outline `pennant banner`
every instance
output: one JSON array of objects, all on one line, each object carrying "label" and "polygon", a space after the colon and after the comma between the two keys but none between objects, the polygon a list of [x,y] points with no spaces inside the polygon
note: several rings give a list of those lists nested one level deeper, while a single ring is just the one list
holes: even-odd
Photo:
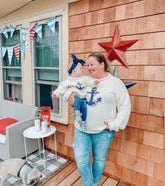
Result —
[{"label": "pennant banner", "polygon": [[24,41],[21,41],[20,47],[21,55],[21,60],[25,59],[25,48]]},{"label": "pennant banner", "polygon": [[53,17],[47,20],[46,22],[53,32],[55,31],[55,21],[56,17],[57,16]]},{"label": "pennant banner", "polygon": [[0,31],[6,36],[4,37],[8,38],[7,30],[7,26],[6,26]]},{"label": "pennant banner", "polygon": [[21,26],[21,31],[23,39],[24,40],[28,30],[28,28],[22,27]]},{"label": "pennant banner", "polygon": [[5,46],[4,48],[2,45],[2,57],[3,59],[5,55],[7,50]]},{"label": "pennant banner", "polygon": [[41,24],[34,27],[35,32],[39,35],[40,38],[42,38],[42,25]]},{"label": "pennant banner", "polygon": [[10,28],[11,36],[12,37],[15,30],[16,26],[14,26],[10,24]]},{"label": "pennant banner", "polygon": [[[42,37],[42,24],[39,24],[39,26],[37,22],[33,24],[29,30],[30,30],[28,35],[27,37],[28,29],[29,28],[21,27],[20,30],[22,35],[23,41],[21,43],[11,47],[5,47],[1,46],[2,56],[2,58],[4,58],[7,51],[8,53],[8,58],[10,66],[11,64],[11,63],[13,55],[13,49],[14,49],[18,63],[19,61],[19,55],[21,51],[21,55],[22,59],[24,59],[25,53],[25,47],[29,52],[30,50],[30,37],[32,41],[36,32],[38,34],[41,39]],[[46,22],[53,32],[55,31],[55,24],[56,16],[54,16],[46,21]],[[8,35],[7,30],[8,32],[8,28],[6,25],[1,31],[8,40]],[[17,27],[11,24],[10,25],[10,29],[11,37],[12,37],[15,31],[16,28]]]},{"label": "pennant banner", "polygon": [[20,48],[20,44],[18,44],[13,47],[16,55],[17,61],[18,62],[19,62],[19,58]]},{"label": "pennant banner", "polygon": [[25,40],[25,47],[29,52],[30,50],[30,43],[29,39],[30,41],[29,36],[30,38],[29,34]]},{"label": "pennant banner", "polygon": [[35,24],[34,22],[31,26],[30,30],[34,29],[35,26],[39,24],[36,22]]},{"label": "pennant banner", "polygon": [[30,30],[30,34],[31,40],[33,40],[35,32],[34,27],[35,29],[35,26],[39,23],[35,23],[31,28]]},{"label": "pennant banner", "polygon": [[8,55],[9,63],[11,66],[11,62],[13,54],[13,47],[8,47],[7,49],[8,51]]},{"label": "pennant banner", "polygon": [[32,40],[33,40],[35,32],[35,30],[33,28],[30,32],[31,41]]}]

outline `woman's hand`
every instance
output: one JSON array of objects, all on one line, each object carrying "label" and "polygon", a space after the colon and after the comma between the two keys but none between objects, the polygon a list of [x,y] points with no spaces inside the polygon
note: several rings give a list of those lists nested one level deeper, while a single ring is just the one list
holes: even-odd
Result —
[{"label": "woman's hand", "polygon": [[107,127],[105,128],[109,130],[109,127],[108,122],[105,121],[104,123]]},{"label": "woman's hand", "polygon": [[76,93],[74,92],[72,93],[71,93],[68,99],[68,101],[70,105],[70,106],[74,106],[74,96],[79,94]]}]

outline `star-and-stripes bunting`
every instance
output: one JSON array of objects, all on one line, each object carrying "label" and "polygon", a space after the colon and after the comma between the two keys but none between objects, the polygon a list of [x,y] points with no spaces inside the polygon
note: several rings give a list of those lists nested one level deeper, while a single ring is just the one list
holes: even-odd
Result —
[{"label": "star-and-stripes bunting", "polygon": [[38,23],[37,22],[31,27],[30,32],[30,36],[31,40],[33,40],[35,33],[34,27],[35,29],[35,27]]},{"label": "star-and-stripes bunting", "polygon": [[21,56],[21,60],[25,59],[25,46],[24,41],[21,41],[20,46]]},{"label": "star-and-stripes bunting", "polygon": [[47,20],[46,22],[53,32],[55,31],[55,21],[56,17],[57,16],[53,17]]},{"label": "star-and-stripes bunting", "polygon": [[[41,38],[42,36],[42,24],[38,25],[37,21],[36,23],[34,23],[30,29],[29,28],[30,32],[31,39],[32,41],[35,33],[36,32]],[[47,21],[46,19],[46,22],[50,29],[51,29],[54,33],[55,29],[56,16],[55,16],[51,18],[50,17]],[[28,28],[24,27],[21,27],[20,29],[22,34],[23,40],[24,40],[28,32]],[[6,26],[1,30],[2,31],[0,32],[4,34],[7,39],[8,37],[8,33],[7,35],[8,30],[8,26]],[[10,24],[9,28],[11,33],[11,37],[12,37],[16,28],[16,26],[15,26],[11,24]]]},{"label": "star-and-stripes bunting", "polygon": [[16,28],[16,26],[10,24],[10,28],[11,36],[12,37],[14,32]]},{"label": "star-and-stripes bunting", "polygon": [[30,46],[29,39],[30,35],[29,35],[25,38],[26,39],[22,41],[18,44],[10,47],[4,47],[3,45],[1,49],[2,53],[2,58],[4,58],[7,51],[8,53],[8,57],[9,63],[11,66],[11,62],[13,54],[13,48],[18,62],[19,62],[19,55],[21,51],[21,58],[24,59],[25,53],[25,47],[29,52],[30,50]]},{"label": "star-and-stripes bunting", "polygon": [[5,46],[4,48],[2,45],[2,57],[3,59],[5,55],[7,50]]},{"label": "star-and-stripes bunting", "polygon": [[6,26],[0,31],[6,36],[4,37],[8,38],[7,30],[7,26]]},{"label": "star-and-stripes bunting", "polygon": [[[4,58],[7,51],[8,53],[8,58],[10,66],[11,64],[11,63],[13,55],[13,50],[14,50],[17,60],[18,63],[19,61],[19,57],[20,51],[21,49],[21,55],[23,55],[23,51],[24,53],[22,46],[21,48],[21,43],[10,47],[6,47],[2,46],[2,57]],[[22,42],[24,42],[23,40]]]},{"label": "star-and-stripes bunting", "polygon": [[25,47],[29,52],[30,50],[30,41],[29,37],[31,36],[28,35],[25,40]]},{"label": "star-and-stripes bunting", "polygon": [[33,29],[31,30],[30,31],[30,37],[32,41],[33,39],[35,34],[35,30]]},{"label": "star-and-stripes bunting", "polygon": [[19,58],[20,48],[20,44],[18,44],[14,46],[13,49],[14,49],[17,60],[19,63]]},{"label": "star-and-stripes bunting", "polygon": [[35,32],[39,35],[40,38],[42,38],[42,25],[40,23],[38,26],[37,24],[34,28]]},{"label": "star-and-stripes bunting", "polygon": [[8,53],[8,57],[9,63],[11,66],[11,62],[13,55],[13,47],[8,47],[7,49]]},{"label": "star-and-stripes bunting", "polygon": [[[29,29],[25,27],[21,27],[20,30],[20,31],[22,35],[23,40],[19,43],[16,45],[9,47],[1,46],[2,56],[2,58],[4,58],[7,51],[8,53],[8,58],[10,66],[11,64],[11,63],[13,55],[13,50],[14,50],[18,63],[19,61],[19,55],[21,51],[21,58],[24,59],[25,51],[25,47],[29,52],[30,50],[30,38],[32,41],[36,32],[38,34],[41,39],[42,37],[42,24],[39,24],[39,26],[37,22],[33,24],[30,29]],[[10,31],[12,37],[16,29],[16,26],[10,24],[10,26],[5,26],[1,31],[8,40],[8,31]],[[56,16],[54,16],[46,21],[46,22],[50,29],[51,29],[54,33],[55,29]]]},{"label": "star-and-stripes bunting", "polygon": [[21,27],[20,31],[21,29],[21,33],[24,41],[26,35],[28,31],[28,28],[24,27]]}]

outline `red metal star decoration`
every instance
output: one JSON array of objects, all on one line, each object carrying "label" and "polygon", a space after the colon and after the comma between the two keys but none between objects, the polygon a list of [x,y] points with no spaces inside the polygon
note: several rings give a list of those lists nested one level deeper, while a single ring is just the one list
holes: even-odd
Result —
[{"label": "red metal star decoration", "polygon": [[127,68],[128,68],[125,54],[124,52],[137,41],[139,40],[131,40],[125,41],[121,41],[118,25],[117,25],[115,29],[114,35],[113,36],[112,41],[109,42],[97,43],[109,53],[107,53],[107,57],[111,62],[115,59],[116,59],[123,65]]}]

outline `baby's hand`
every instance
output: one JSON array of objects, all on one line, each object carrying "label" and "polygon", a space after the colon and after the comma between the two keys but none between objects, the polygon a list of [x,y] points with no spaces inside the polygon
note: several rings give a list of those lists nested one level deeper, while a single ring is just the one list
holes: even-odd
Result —
[{"label": "baby's hand", "polygon": [[53,99],[57,97],[56,96],[53,92],[51,95],[51,96]]},{"label": "baby's hand", "polygon": [[94,83],[96,85],[100,83],[100,80],[95,80]]}]

